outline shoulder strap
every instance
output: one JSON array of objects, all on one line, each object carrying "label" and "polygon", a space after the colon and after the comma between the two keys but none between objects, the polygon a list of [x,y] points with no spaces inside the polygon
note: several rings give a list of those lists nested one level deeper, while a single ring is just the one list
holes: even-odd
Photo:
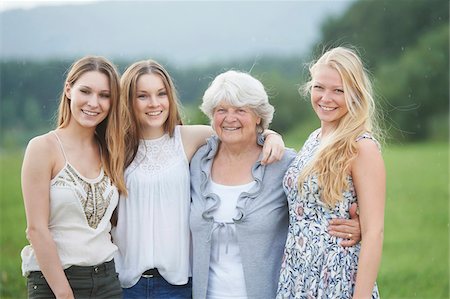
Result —
[{"label": "shoulder strap", "polygon": [[53,131],[52,132],[55,136],[59,144],[64,157],[66,164],[68,160],[64,150],[63,145],[59,137],[56,133],[57,132]]}]

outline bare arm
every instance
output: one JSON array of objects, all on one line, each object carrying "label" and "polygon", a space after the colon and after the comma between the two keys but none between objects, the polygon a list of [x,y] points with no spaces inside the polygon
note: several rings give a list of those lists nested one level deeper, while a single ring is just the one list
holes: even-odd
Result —
[{"label": "bare arm", "polygon": [[[211,137],[214,133],[213,129],[209,126],[205,125],[185,125],[181,127],[181,133],[184,150],[186,154],[187,158],[189,162],[199,147],[205,144],[207,138]],[[266,138],[263,148],[263,153],[262,164],[268,164],[272,163],[281,159],[284,153],[284,143],[281,135],[275,132],[270,130],[266,130],[263,134]]]},{"label": "bare arm", "polygon": [[371,298],[371,296],[381,260],[383,239],[384,223],[385,189],[385,172],[383,160],[376,144],[370,140],[364,139],[358,142],[358,155],[352,164],[352,175],[360,209],[361,228],[362,236],[361,251],[359,256],[356,283],[353,298]]},{"label": "bare arm", "polygon": [[49,145],[48,136],[43,136],[34,139],[30,142],[25,153],[22,169],[22,190],[26,212],[27,224],[27,237],[32,245],[36,255],[39,266],[47,282],[57,298],[74,298],[73,293],[63,270],[57,251],[56,246],[48,228],[50,207],[49,190],[53,164],[51,158],[51,146]]}]

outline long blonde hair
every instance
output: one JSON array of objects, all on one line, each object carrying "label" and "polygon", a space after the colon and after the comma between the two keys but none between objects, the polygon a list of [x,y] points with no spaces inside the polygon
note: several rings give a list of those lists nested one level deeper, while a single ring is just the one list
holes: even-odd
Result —
[{"label": "long blonde hair", "polygon": [[168,117],[164,125],[164,131],[168,133],[171,138],[173,136],[176,125],[182,124],[179,108],[180,106],[175,87],[173,82],[169,74],[161,64],[153,60],[142,60],[134,63],[126,69],[121,78],[121,101],[128,111],[129,121],[127,125],[126,140],[126,156],[125,166],[128,166],[136,156],[139,144],[139,141],[142,137],[142,135],[139,122],[134,112],[133,103],[137,97],[137,82],[140,76],[147,74],[154,74],[160,77],[166,90],[169,101],[169,112]]},{"label": "long blonde hair", "polygon": [[373,94],[372,85],[367,72],[360,58],[355,50],[343,47],[338,47],[325,52],[317,61],[312,63],[309,69],[312,79],[303,86],[303,91],[310,93],[313,85],[314,77],[317,66],[326,65],[336,70],[342,78],[345,101],[348,111],[340,120],[334,131],[327,136],[322,136],[321,143],[313,159],[302,171],[299,177],[298,186],[301,193],[303,183],[311,179],[313,175],[317,176],[322,201],[330,207],[334,207],[338,201],[342,200],[342,194],[348,187],[348,178],[351,162],[357,157],[357,138],[367,132],[377,139],[381,138],[376,119],[377,119]]},{"label": "long blonde hair", "polygon": [[[126,112],[119,99],[120,93],[120,84],[118,72],[114,65],[105,58],[98,56],[85,56],[72,64],[67,75],[64,86],[68,85],[73,86],[76,81],[84,74],[92,71],[96,71],[106,75],[109,81],[111,105],[108,115],[101,123],[96,126],[95,133],[96,137],[101,146],[102,154],[102,164],[106,173],[113,183],[118,189],[120,193],[126,194],[126,187],[124,179],[124,159],[125,155],[124,128],[120,122],[124,117],[121,115]],[[69,123],[71,118],[70,101],[63,90],[60,100],[58,111],[57,128],[65,128]]]}]

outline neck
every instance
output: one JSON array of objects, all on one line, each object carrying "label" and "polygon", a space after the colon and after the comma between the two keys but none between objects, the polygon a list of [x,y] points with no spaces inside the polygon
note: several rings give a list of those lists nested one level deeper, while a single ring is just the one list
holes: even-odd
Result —
[{"label": "neck", "polygon": [[262,149],[256,142],[253,142],[245,144],[229,144],[221,142],[219,145],[218,154],[222,155],[222,156],[234,161],[239,160],[247,159],[254,156],[258,157]]},{"label": "neck", "polygon": [[84,144],[89,143],[95,140],[95,127],[89,128],[73,125],[73,123],[69,122],[68,126],[65,127],[57,130],[61,131],[64,135],[66,135],[73,143]]},{"label": "neck", "polygon": [[151,128],[144,129],[143,127],[141,130],[141,138],[147,140],[156,139],[161,137],[167,132],[165,132],[163,127],[157,129]]}]

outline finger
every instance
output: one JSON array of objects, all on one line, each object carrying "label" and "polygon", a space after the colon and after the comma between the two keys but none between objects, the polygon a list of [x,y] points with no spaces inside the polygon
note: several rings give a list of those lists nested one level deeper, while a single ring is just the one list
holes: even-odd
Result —
[{"label": "finger", "polygon": [[353,219],[358,219],[359,217],[358,211],[358,207],[356,203],[353,203],[350,208],[349,210],[350,218]]},{"label": "finger", "polygon": [[265,145],[263,147],[263,153],[261,163],[263,165],[268,164],[269,158],[270,160],[271,153],[271,149]]},{"label": "finger", "polygon": [[350,247],[355,245],[358,243],[354,240],[342,240],[340,243],[341,246],[346,247]]},{"label": "finger", "polygon": [[350,233],[354,234],[358,232],[358,230],[357,228],[353,226],[343,225],[330,225],[329,228],[329,230],[335,231],[343,233]]},{"label": "finger", "polygon": [[345,232],[336,231],[332,230],[334,231],[329,231],[329,234],[336,237],[344,239],[352,239],[354,236],[354,234]]}]

